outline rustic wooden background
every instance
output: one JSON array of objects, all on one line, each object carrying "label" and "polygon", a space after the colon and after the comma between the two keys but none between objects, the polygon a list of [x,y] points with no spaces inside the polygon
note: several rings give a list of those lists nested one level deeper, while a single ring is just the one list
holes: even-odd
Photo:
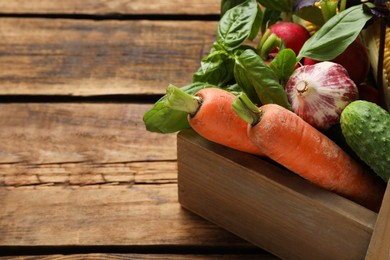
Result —
[{"label": "rustic wooden background", "polygon": [[269,254],[181,208],[177,200],[176,134],[164,135],[146,132],[141,117],[164,92],[169,82],[179,86],[190,83],[192,74],[198,67],[201,58],[207,54],[215,37],[220,5],[220,0],[173,0],[167,1],[145,0],[0,0],[0,242],[1,259],[18,258],[27,259],[98,258],[121,259],[125,258],[164,259],[212,259],[273,258]]}]

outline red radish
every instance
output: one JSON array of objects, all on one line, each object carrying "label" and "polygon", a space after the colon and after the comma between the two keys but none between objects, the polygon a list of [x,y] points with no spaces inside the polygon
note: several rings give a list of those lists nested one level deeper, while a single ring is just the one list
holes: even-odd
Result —
[{"label": "red radish", "polygon": [[284,41],[285,45],[287,48],[291,48],[295,53],[297,55],[305,42],[310,38],[310,35],[306,28],[299,24],[290,22],[283,21],[277,23],[270,26],[269,27],[270,31],[275,34]]},{"label": "red radish", "polygon": [[348,198],[364,206],[378,212],[384,192],[384,186],[374,174],[347,154],[334,142],[294,113],[287,109],[275,104],[267,104],[258,108],[244,95],[240,95],[233,101],[233,108],[242,118],[248,122],[248,135],[251,141],[256,145],[271,159],[311,182],[323,188],[334,192],[340,195]]},{"label": "red radish", "polygon": [[[357,85],[363,83],[366,79],[368,75],[370,67],[370,63],[369,58],[367,47],[362,44],[357,38],[352,44],[350,44],[344,52],[331,61],[339,64],[343,66],[347,70],[350,77],[355,83]],[[319,62],[309,58],[304,58],[303,62],[305,66],[306,65],[312,65]]]},{"label": "red radish", "polygon": [[174,109],[184,111],[188,113],[188,120],[190,125],[198,134],[211,141],[237,150],[263,156],[264,154],[254,145],[249,141],[247,134],[247,123],[238,116],[232,109],[232,105],[235,95],[230,92],[217,88],[205,88],[200,90],[193,96],[186,93],[174,86],[170,85],[167,89],[167,98],[166,105]]},{"label": "red radish", "polygon": [[339,64],[325,61],[312,65],[303,66],[295,70],[286,83],[286,92],[293,111],[307,122],[316,128],[321,130],[325,130],[338,123],[343,109],[351,102],[358,98],[358,90],[354,82],[350,79],[346,70]]}]

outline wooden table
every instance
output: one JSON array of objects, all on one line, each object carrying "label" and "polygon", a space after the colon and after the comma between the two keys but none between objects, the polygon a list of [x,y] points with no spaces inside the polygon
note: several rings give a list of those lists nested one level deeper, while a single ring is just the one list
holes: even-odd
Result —
[{"label": "wooden table", "polygon": [[193,72],[198,68],[201,58],[207,54],[215,37],[220,5],[220,0],[173,0],[167,1],[145,0],[0,0],[0,227],[0,244],[1,260],[24,255],[23,259],[62,258],[212,259],[273,258],[271,255],[182,208],[177,199],[176,133],[165,135],[147,132],[141,117],[165,91],[165,87],[170,83],[180,86],[190,83]]}]

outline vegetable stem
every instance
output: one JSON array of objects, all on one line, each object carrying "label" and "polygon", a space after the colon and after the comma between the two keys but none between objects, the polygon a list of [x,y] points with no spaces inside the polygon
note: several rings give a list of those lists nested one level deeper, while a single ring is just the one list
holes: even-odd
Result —
[{"label": "vegetable stem", "polygon": [[340,5],[339,12],[340,12],[344,11],[346,8],[346,4],[347,0],[342,0],[340,1]]},{"label": "vegetable stem", "polygon": [[322,14],[325,22],[327,21],[335,15],[336,15],[337,9],[338,1],[328,0],[322,0],[320,4]]},{"label": "vegetable stem", "polygon": [[200,104],[200,98],[197,97],[184,92],[184,91],[177,87],[173,85],[169,85],[166,90],[166,100],[164,105],[172,109],[186,112],[192,115],[196,113],[198,111]]},{"label": "vegetable stem", "polygon": [[264,45],[265,42],[271,34],[271,30],[269,29],[265,29],[267,30],[263,33],[262,37],[261,37],[256,49],[259,51],[261,50],[263,45]]},{"label": "vegetable stem", "polygon": [[248,97],[245,93],[244,93],[243,92],[238,95],[235,98],[232,103],[233,110],[245,121],[249,124],[253,126],[257,124],[261,119],[262,112],[261,111]]},{"label": "vegetable stem", "polygon": [[270,52],[281,45],[282,41],[281,40],[276,34],[272,33],[265,41],[260,50],[260,56],[264,59],[262,60],[267,60]]}]

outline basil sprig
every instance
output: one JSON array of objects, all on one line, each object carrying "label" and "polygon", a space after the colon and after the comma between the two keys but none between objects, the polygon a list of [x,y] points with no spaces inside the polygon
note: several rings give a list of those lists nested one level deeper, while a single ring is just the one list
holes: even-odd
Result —
[{"label": "basil sprig", "polygon": [[238,84],[242,87],[244,91],[251,100],[259,105],[256,99],[259,99],[262,104],[271,103],[275,103],[287,108],[292,109],[287,99],[287,96],[283,86],[279,83],[279,79],[273,70],[266,65],[266,64],[256,52],[250,49],[246,50],[236,57],[236,61],[234,70],[234,74]]}]

